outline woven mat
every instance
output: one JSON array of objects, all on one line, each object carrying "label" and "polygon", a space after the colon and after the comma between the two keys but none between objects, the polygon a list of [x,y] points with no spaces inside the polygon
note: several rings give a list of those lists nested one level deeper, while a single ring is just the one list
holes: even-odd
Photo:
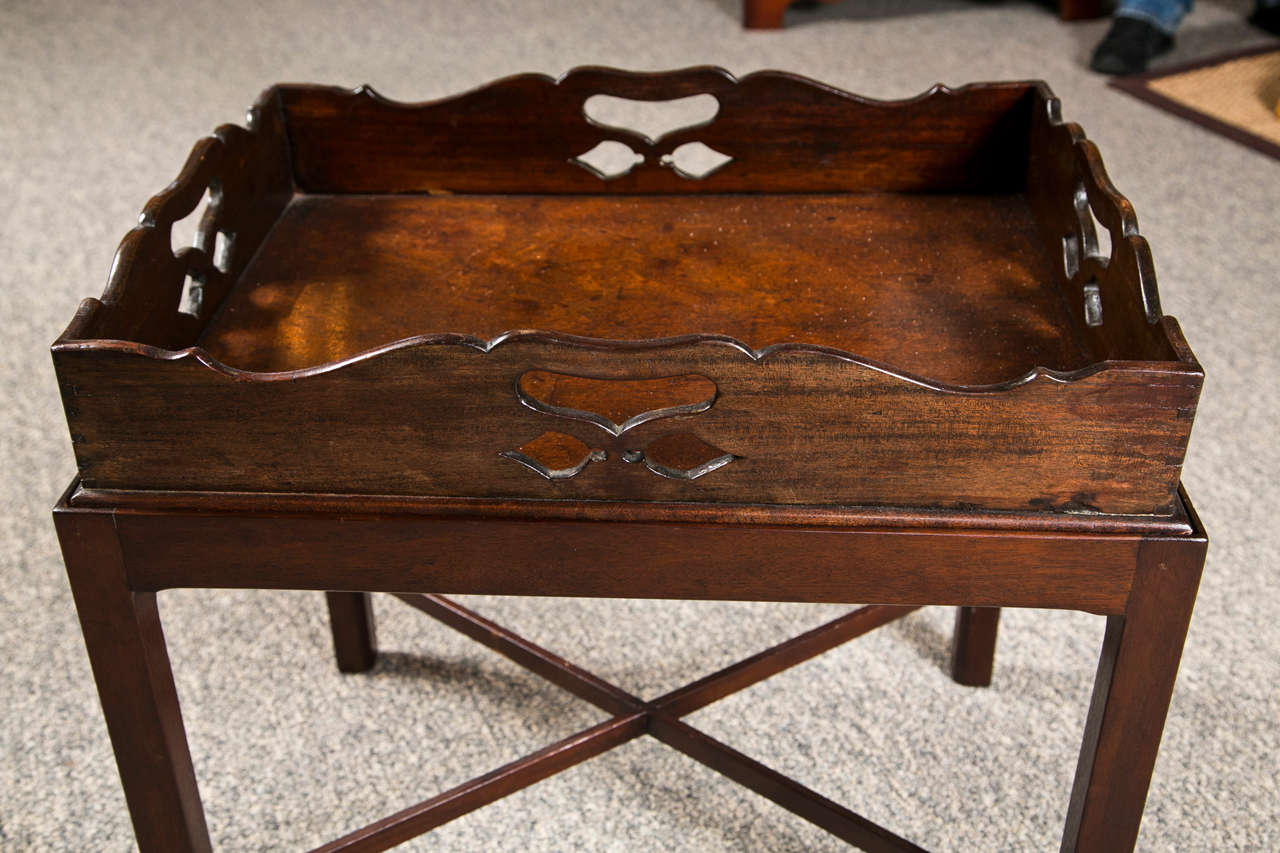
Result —
[{"label": "woven mat", "polygon": [[1267,46],[1170,69],[1118,78],[1109,84],[1161,108],[1276,158],[1280,158],[1280,115],[1277,111],[1280,100],[1280,49],[1274,45]]}]

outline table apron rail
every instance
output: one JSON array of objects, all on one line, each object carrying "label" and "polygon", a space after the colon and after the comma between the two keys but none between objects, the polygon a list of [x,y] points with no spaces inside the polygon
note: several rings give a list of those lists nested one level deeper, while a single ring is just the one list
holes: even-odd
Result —
[{"label": "table apron rail", "polygon": [[[141,591],[175,587],[332,589],[393,592],[790,601],[1045,607],[1113,614],[1124,612],[1142,536],[968,531],[883,530],[555,520],[434,518],[417,516],[272,516],[127,510],[110,512],[125,557],[130,585]],[[105,512],[64,508],[60,512]]]}]

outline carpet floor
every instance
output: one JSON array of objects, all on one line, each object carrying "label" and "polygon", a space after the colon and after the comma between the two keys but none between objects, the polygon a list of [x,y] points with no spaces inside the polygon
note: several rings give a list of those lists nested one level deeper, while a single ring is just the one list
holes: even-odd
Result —
[{"label": "carpet floor", "polygon": [[[1177,316],[1208,374],[1184,475],[1213,541],[1138,845],[1144,851],[1280,850],[1276,781],[1280,757],[1280,541],[1270,506],[1280,506],[1280,386],[1277,382],[1280,168],[1276,162],[1110,89],[1084,65],[1106,22],[1065,24],[1039,4],[950,0],[857,0],[792,14],[784,32],[743,32],[731,0],[683,0],[669,3],[395,2],[68,3],[63,0],[3,0],[0,12],[0,319],[0,418],[0,851],[126,851],[134,842],[47,510],[74,471],[47,348],[84,296],[101,293],[114,248],[149,195],[172,180],[193,141],[222,122],[238,121],[259,90],[276,80],[373,85],[387,96],[415,100],[455,93],[507,74],[598,63],[650,70],[714,62],[739,73],[775,66],[877,98],[912,96],[936,82],[1045,78],[1100,147],[1116,184],[1134,203],[1154,254],[1165,311]],[[600,720],[602,714],[390,599],[377,602],[382,660],[369,676],[342,677],[334,670],[320,593],[164,592],[160,602],[210,829],[220,851],[308,848]],[[1007,610],[992,689],[961,689],[944,672],[952,613],[937,607],[911,617],[695,714],[694,725],[925,846],[942,850],[1056,850],[1099,646],[1103,620],[1084,614]],[[840,850],[817,829],[645,738],[405,845],[409,851]],[[640,695],[654,695],[844,611],[831,606],[470,598],[464,602]],[[1244,23],[1245,2],[1199,3],[1168,63],[1265,41]]]}]

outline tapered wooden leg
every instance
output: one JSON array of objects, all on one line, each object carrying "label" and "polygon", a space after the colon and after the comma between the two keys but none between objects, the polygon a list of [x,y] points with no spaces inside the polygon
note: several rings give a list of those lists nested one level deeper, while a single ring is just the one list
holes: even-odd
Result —
[{"label": "tapered wooden leg", "polygon": [[326,595],[338,669],[346,673],[355,673],[367,671],[374,665],[377,653],[373,611],[370,594],[362,592],[340,592],[328,591]]},{"label": "tapered wooden leg", "polygon": [[55,522],[90,661],[141,853],[197,853],[211,848],[162,631],[154,593],[132,591],[128,585],[122,555],[110,513],[60,509],[55,511]]},{"label": "tapered wooden leg", "polygon": [[991,682],[1000,612],[1000,608],[988,607],[957,607],[952,649],[951,666],[952,678],[958,683],[969,686],[989,686]]},{"label": "tapered wooden leg", "polygon": [[792,0],[744,0],[743,11],[745,27],[753,29],[778,29],[783,27],[784,14]]},{"label": "tapered wooden leg", "polygon": [[1145,541],[1140,549],[1136,574],[1125,614],[1109,617],[1062,844],[1062,851],[1129,851],[1134,847],[1201,573],[1207,542],[1202,538],[1182,540],[1165,539]]}]

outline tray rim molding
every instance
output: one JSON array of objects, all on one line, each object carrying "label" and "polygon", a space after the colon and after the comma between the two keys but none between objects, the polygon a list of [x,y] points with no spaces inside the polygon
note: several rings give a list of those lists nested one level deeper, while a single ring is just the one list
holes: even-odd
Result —
[{"label": "tray rim molding", "polygon": [[[699,346],[735,351],[751,362],[765,362],[780,354],[800,353],[859,366],[883,374],[887,377],[948,394],[996,394],[1041,380],[1064,384],[1076,382],[1107,370],[1163,371],[1198,376],[1204,373],[1196,361],[1154,362],[1132,359],[1102,360],[1074,370],[1059,370],[1038,365],[1013,378],[995,383],[969,384],[943,382],[841,349],[815,344],[786,342],[755,349],[730,336],[715,334],[691,334],[652,339],[607,339],[536,330],[512,330],[488,339],[454,333],[433,333],[404,338],[340,359],[313,366],[281,371],[249,371],[226,364],[198,345],[175,350],[116,339],[58,340],[52,348],[55,353],[90,352],[118,352],[162,362],[194,362],[218,374],[246,382],[288,382],[331,373],[405,349],[443,347],[453,347],[489,353],[507,344],[541,344],[591,351],[625,353],[643,353]],[[1161,319],[1170,323],[1170,332],[1181,335],[1174,318],[1166,316]]]}]

